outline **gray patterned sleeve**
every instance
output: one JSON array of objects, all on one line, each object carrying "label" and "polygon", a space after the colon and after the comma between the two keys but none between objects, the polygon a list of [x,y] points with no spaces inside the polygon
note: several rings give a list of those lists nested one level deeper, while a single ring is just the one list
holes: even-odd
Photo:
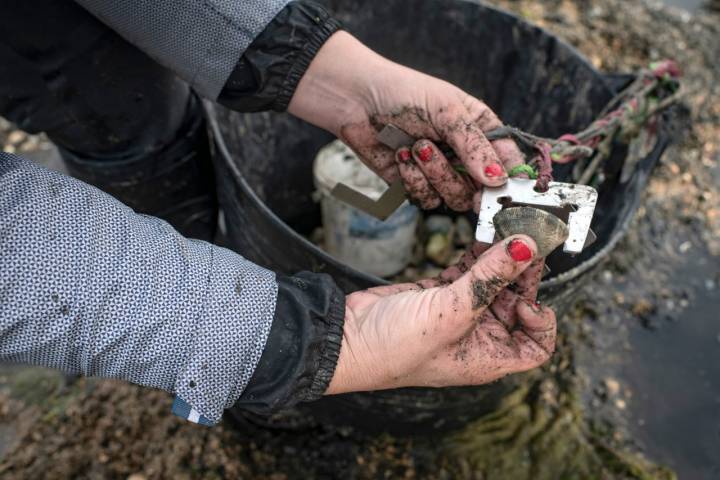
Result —
[{"label": "gray patterned sleeve", "polygon": [[100,191],[78,181],[47,170],[18,157],[0,153],[0,361],[41,365],[90,376],[114,377],[176,393],[180,414],[200,423],[216,423],[225,409],[235,403],[250,379],[262,353],[273,319],[278,287],[273,273],[261,268],[230,251],[204,242],[185,239],[163,220],[140,215]]},{"label": "gray patterned sleeve", "polygon": [[177,73],[202,95],[212,100],[216,99],[241,56],[254,39],[290,0],[181,0],[163,1],[141,0],[75,0],[82,6],[129,41],[159,62]]}]

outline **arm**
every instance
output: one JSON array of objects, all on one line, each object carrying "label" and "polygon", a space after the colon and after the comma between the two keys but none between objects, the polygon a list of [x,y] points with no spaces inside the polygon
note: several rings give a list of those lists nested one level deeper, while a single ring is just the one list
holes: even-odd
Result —
[{"label": "arm", "polygon": [[174,0],[170,2],[161,2],[134,0],[75,0],[83,7],[126,39],[161,64],[174,71],[187,82],[201,95],[210,99],[216,99],[240,57],[253,40],[286,5],[289,0]]},{"label": "arm", "polygon": [[[199,24],[183,31],[181,17],[195,8],[184,1],[144,13],[137,1],[121,5],[103,0],[77,0],[96,15],[161,62],[177,71],[203,95],[240,111],[286,110],[341,137],[362,156],[367,164],[389,181],[402,178],[409,193],[428,209],[444,201],[455,209],[466,210],[482,185],[500,185],[507,177],[504,169],[523,161],[513,141],[488,142],[483,132],[500,124],[490,108],[449,84],[395,64],[375,54],[351,36],[337,31],[337,25],[322,8],[303,1],[288,4],[268,25],[247,31],[242,44],[229,45],[223,38],[218,49],[204,35],[215,28],[218,17],[235,28],[239,16],[257,17],[242,5],[255,6],[255,2],[202,1],[203,9],[219,4],[235,6],[219,17],[196,11]],[[279,280],[275,318],[261,359],[239,402],[252,409],[277,408],[328,393],[412,385],[451,385],[484,383],[511,372],[532,368],[548,359],[554,345],[554,317],[549,309],[531,307],[534,294],[520,297],[504,288],[527,269],[534,254],[534,243],[525,237],[524,252],[530,252],[521,259],[510,255],[512,238],[474,260],[472,264],[443,277],[450,284],[421,290],[414,284],[361,291],[344,298],[329,278],[310,274]],[[391,152],[374,139],[378,127],[391,121],[421,140],[409,151]],[[201,28],[199,45],[210,50],[209,57],[223,64],[187,71],[186,66],[198,52],[183,52],[196,48],[194,28]],[[439,141],[449,142],[466,166],[472,180],[459,177],[434,144]],[[533,275],[526,290],[534,293],[540,276]],[[469,351],[478,361],[455,364]],[[436,361],[441,350],[457,362]],[[426,339],[426,331],[439,334]]]},{"label": "arm", "polygon": [[[20,158],[0,153],[0,361],[41,365],[90,376],[114,377],[176,393],[178,413],[204,424],[218,421],[224,408],[235,404],[243,391],[258,410],[318,398],[326,389],[335,366],[344,316],[344,296],[325,275],[304,275],[305,290],[296,288],[297,278],[276,278],[274,274],[225,249],[200,241],[185,239],[162,220],[138,214],[102,192],[76,180],[51,172]],[[260,360],[266,345],[282,347],[289,335],[302,347],[279,353],[271,347],[268,356]]]},{"label": "arm", "polygon": [[[184,239],[164,221],[135,213],[100,190],[0,152],[0,361],[46,366],[80,374],[117,378],[177,393],[174,412],[201,424],[218,422],[224,409],[236,404],[263,413],[335,393],[419,385],[445,386],[486,383],[507,374],[535,367],[548,359],[554,348],[555,320],[551,310],[533,304],[542,269],[530,237],[512,237],[483,253],[450,283],[380,287],[344,296],[326,275],[303,273],[293,277],[279,277],[225,249],[204,242]],[[514,292],[505,288],[515,280]]]},{"label": "arm", "polygon": [[[284,110],[333,133],[355,150],[369,167],[389,182],[401,179],[411,197],[424,208],[436,208],[442,203],[461,212],[478,206],[482,186],[499,186],[507,180],[507,170],[523,162],[524,158],[512,140],[505,139],[489,142],[482,133],[502,125],[501,121],[484,103],[448,83],[394,63],[373,52],[346,32],[338,32],[340,25],[324,8],[308,0],[291,1],[281,0],[210,0],[201,2],[186,0],[158,5],[152,2],[95,0],[76,0],[97,17],[159,62],[178,73],[202,95],[237,111]],[[376,141],[376,132],[386,123],[393,123],[420,139],[412,148],[395,152]],[[449,143],[469,173],[469,179],[460,175],[437,147],[436,142]]]}]

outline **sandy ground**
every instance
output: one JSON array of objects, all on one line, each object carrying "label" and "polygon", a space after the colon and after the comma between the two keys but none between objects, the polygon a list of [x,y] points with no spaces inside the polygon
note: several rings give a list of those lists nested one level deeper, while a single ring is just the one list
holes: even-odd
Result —
[{"label": "sandy ground", "polygon": [[[628,323],[660,328],[664,318],[678,318],[693,305],[694,297],[673,280],[673,268],[685,262],[688,254],[712,263],[701,283],[707,287],[720,278],[714,277],[720,245],[720,180],[718,145],[720,134],[720,19],[717,14],[692,15],[651,3],[616,0],[569,0],[519,1],[492,1],[554,32],[578,48],[602,71],[632,71],[655,59],[673,57],[684,66],[693,128],[680,132],[678,143],[667,152],[652,178],[637,219],[627,239],[578,298],[578,306],[561,326],[566,341],[557,359],[540,373],[549,377],[543,384],[542,402],[558,403],[560,382],[549,380],[559,368],[567,371],[568,360],[579,364],[572,381],[580,385],[584,405],[579,422],[599,430],[612,448],[635,452],[648,444],[634,438],[637,423],[632,406],[639,394],[615,371],[592,368],[600,351],[607,363],[620,367]],[[169,415],[170,395],[112,381],[87,380],[67,381],[60,375],[46,370],[4,367],[0,374],[0,475],[4,478],[269,478],[497,478],[471,461],[477,452],[447,452],[441,439],[399,439],[384,435],[366,435],[346,429],[315,425],[300,431],[273,431],[228,419],[214,430],[195,426]],[[6,150],[25,154],[40,162],[58,167],[57,155],[44,137],[27,136],[0,122],[0,142]],[[651,478],[668,475],[635,458],[625,461],[622,468],[610,465],[607,455],[595,455],[594,461],[608,461],[606,467],[598,466],[596,478]],[[519,464],[529,454],[537,465],[516,478],[558,477],[562,472],[562,458],[533,457],[530,451],[513,452]],[[692,473],[682,478],[714,478],[710,466],[694,471],[680,464],[676,468]],[[674,463],[672,459],[647,456],[657,463]],[[475,445],[465,437],[465,445]]]}]

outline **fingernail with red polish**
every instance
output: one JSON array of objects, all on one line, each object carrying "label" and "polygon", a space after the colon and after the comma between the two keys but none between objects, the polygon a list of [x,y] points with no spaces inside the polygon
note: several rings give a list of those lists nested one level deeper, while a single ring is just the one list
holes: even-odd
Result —
[{"label": "fingernail with red polish", "polygon": [[424,162],[426,162],[430,161],[433,155],[433,151],[431,146],[427,145],[418,150],[418,158]]},{"label": "fingernail with red polish", "polygon": [[400,149],[398,152],[398,160],[404,163],[408,162],[411,158],[411,153],[409,149]]},{"label": "fingernail with red polish", "polygon": [[484,171],[486,176],[491,177],[499,177],[504,175],[505,173],[502,167],[499,163],[493,163],[485,168]]},{"label": "fingernail with red polish", "polygon": [[525,300],[524,299],[525,304],[532,310],[537,313],[541,312],[541,305],[539,301]]},{"label": "fingernail with red polish", "polygon": [[513,239],[507,246],[507,250],[513,260],[517,262],[523,262],[527,261],[531,259],[533,255],[532,251],[523,241],[518,239]]}]

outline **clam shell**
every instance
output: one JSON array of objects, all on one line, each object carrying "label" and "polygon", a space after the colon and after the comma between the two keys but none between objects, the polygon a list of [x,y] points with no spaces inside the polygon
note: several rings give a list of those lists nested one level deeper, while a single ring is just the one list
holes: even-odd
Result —
[{"label": "clam shell", "polygon": [[493,219],[496,232],[503,239],[509,236],[519,234],[527,235],[534,239],[537,245],[539,257],[545,257],[566,240],[569,233],[567,225],[556,216],[543,210],[524,206],[522,207],[513,207],[504,209],[497,213]]}]

